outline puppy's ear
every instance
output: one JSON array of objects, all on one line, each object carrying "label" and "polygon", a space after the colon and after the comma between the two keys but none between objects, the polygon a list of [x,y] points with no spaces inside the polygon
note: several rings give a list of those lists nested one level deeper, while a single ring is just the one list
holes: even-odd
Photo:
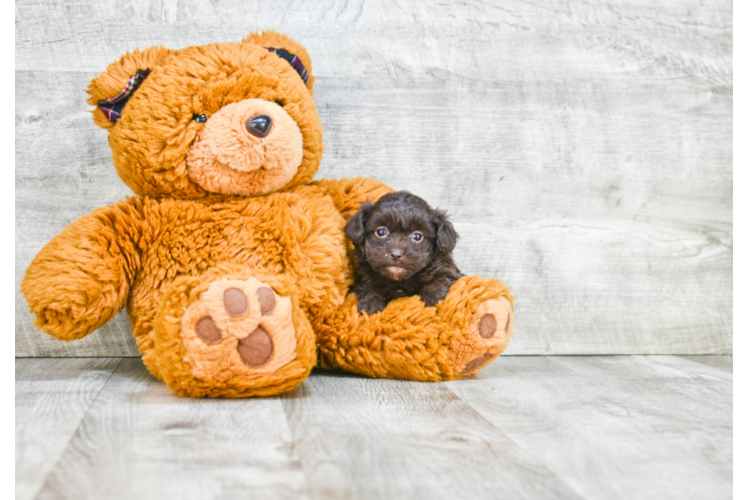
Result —
[{"label": "puppy's ear", "polygon": [[353,242],[355,246],[360,246],[364,243],[365,225],[372,207],[371,202],[367,200],[367,202],[361,205],[357,213],[350,218],[345,227],[344,232],[347,238]]},{"label": "puppy's ear", "polygon": [[459,236],[452,224],[447,218],[447,214],[443,211],[439,210],[434,210],[434,224],[436,227],[437,232],[436,241],[437,248],[441,251],[448,253],[454,249],[457,240]]}]

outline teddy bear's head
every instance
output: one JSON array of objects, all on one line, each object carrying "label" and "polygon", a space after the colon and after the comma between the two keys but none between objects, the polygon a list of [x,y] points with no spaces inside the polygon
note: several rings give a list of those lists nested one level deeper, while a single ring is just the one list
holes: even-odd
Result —
[{"label": "teddy bear's head", "polygon": [[137,194],[158,197],[164,196],[194,200],[213,194],[251,196],[266,194],[310,182],[318,168],[323,151],[321,126],[312,94],[314,79],[309,55],[303,47],[289,37],[273,32],[251,34],[240,43],[213,44],[176,50],[157,47],[126,54],[90,83],[88,90],[95,123],[108,131],[114,164],[120,176]]}]

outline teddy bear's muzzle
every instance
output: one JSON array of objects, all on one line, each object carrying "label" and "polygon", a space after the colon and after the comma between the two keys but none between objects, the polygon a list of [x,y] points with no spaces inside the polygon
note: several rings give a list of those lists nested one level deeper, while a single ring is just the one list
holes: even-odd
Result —
[{"label": "teddy bear's muzzle", "polygon": [[254,98],[227,105],[209,117],[204,127],[198,134],[188,154],[187,163],[188,174],[191,180],[210,192],[243,195],[262,195],[281,189],[293,179],[303,159],[303,138],[299,127],[290,115],[278,104]]}]

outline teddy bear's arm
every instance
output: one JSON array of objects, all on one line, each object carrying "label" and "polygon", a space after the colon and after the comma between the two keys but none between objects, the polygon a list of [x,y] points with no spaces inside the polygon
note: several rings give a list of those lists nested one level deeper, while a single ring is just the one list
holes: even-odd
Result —
[{"label": "teddy bear's arm", "polygon": [[354,178],[332,179],[323,179],[310,184],[323,188],[327,194],[331,196],[337,208],[346,220],[359,209],[360,205],[369,200],[373,203],[377,201],[380,197],[394,190],[390,187],[374,179],[363,177],[358,177]]},{"label": "teddy bear's arm", "polygon": [[108,321],[125,305],[133,279],[140,266],[140,250],[138,246],[141,232],[142,208],[139,199],[131,199],[127,202],[122,202],[98,209],[76,220],[65,228],[43,248],[28,267],[21,285],[21,290],[36,318],[35,324],[45,332],[61,340],[72,340],[85,336]]}]

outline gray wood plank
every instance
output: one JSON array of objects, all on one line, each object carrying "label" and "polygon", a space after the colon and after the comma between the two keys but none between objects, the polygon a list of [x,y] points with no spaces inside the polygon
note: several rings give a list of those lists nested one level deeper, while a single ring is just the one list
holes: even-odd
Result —
[{"label": "gray wood plank", "polygon": [[236,41],[252,30],[271,28],[296,36],[311,51],[317,80],[315,94],[325,133],[326,153],[318,177],[373,176],[397,188],[408,189],[449,211],[461,236],[455,256],[463,271],[502,278],[517,296],[517,326],[507,354],[730,354],[732,350],[732,2],[721,0],[705,6],[696,0],[645,2],[487,2],[278,2],[270,4],[129,1],[118,5],[87,0],[72,5],[49,1],[16,2],[16,354],[23,356],[138,355],[124,314],[86,339],[67,344],[51,340],[31,326],[28,309],[18,289],[24,270],[43,245],[76,217],[130,194],[112,168],[105,132],[92,125],[83,94],[88,81],[126,51],[159,43],[174,48],[218,41]]},{"label": "gray wood plank", "polygon": [[90,409],[37,498],[99,499],[234,498],[308,498],[306,479],[297,458],[281,403],[277,398],[233,400],[189,399],[177,397],[164,385],[149,375],[138,359],[124,359]]},{"label": "gray wood plank", "polygon": [[252,400],[181,399],[147,374],[137,359],[16,359],[16,498],[472,498],[626,498],[647,499],[732,498],[732,372],[725,370],[726,357],[647,356],[571,356],[561,357],[503,356],[477,375],[460,381],[437,384],[367,379],[329,372],[316,372],[298,389],[279,398]]},{"label": "gray wood plank", "polygon": [[335,499],[443,499],[466,498],[477,499],[502,497],[515,498],[579,498],[563,481],[534,458],[533,452],[521,449],[514,441],[465,404],[443,385],[385,380],[373,380],[326,372],[316,373],[297,389],[281,397],[293,436],[295,447],[315,497]]},{"label": "gray wood plank", "polygon": [[15,359],[15,492],[17,500],[31,499],[35,497],[50,472],[55,466],[89,408],[119,363],[120,359]]},{"label": "gray wood plank", "polygon": [[732,356],[648,356],[647,359],[689,372],[700,373],[704,375],[722,378],[729,378],[734,366]]},{"label": "gray wood plank", "polygon": [[732,373],[677,357],[503,357],[470,379],[446,384],[461,399],[562,478],[584,498],[635,499],[713,499],[732,498]]}]

